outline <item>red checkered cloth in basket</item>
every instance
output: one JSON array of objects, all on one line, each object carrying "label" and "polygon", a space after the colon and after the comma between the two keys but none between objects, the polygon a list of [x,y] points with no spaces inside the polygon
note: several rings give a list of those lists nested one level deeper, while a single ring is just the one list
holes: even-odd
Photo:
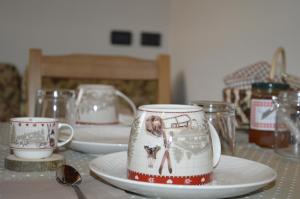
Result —
[{"label": "red checkered cloth in basket", "polygon": [[[271,66],[268,62],[264,61],[261,61],[242,68],[224,77],[224,82],[227,88],[229,88],[250,89],[252,83],[261,82],[267,82],[268,79],[270,74]],[[277,76],[275,80],[276,81],[277,80]]]}]

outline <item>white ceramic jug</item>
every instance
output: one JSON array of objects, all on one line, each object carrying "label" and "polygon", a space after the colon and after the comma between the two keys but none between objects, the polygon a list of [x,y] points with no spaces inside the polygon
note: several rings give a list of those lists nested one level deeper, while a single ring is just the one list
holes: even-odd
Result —
[{"label": "white ceramic jug", "polygon": [[127,174],[129,179],[143,182],[169,184],[194,185],[199,185],[211,182],[213,177],[213,168],[218,164],[221,154],[221,149],[220,140],[216,131],[212,125],[206,120],[204,111],[201,107],[189,105],[173,105],[162,104],[160,105],[145,105],[138,108],[138,112],[132,125],[128,149],[128,167]]}]

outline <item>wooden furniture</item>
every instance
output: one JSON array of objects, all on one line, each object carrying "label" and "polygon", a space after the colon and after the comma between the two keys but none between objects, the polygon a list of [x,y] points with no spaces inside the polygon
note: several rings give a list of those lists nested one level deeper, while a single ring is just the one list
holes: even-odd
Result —
[{"label": "wooden furniture", "polygon": [[1,91],[0,96],[0,121],[3,122],[8,122],[11,118],[16,117],[20,117],[21,94],[21,81],[22,83],[21,77],[16,67],[13,65],[5,63],[0,63],[0,87]]},{"label": "wooden furniture", "polygon": [[29,52],[28,81],[28,106],[29,115],[33,116],[34,113],[35,97],[36,90],[42,88],[42,77],[68,78],[102,79],[143,80],[158,80],[157,97],[157,103],[170,103],[170,57],[164,54],[158,55],[156,60],[149,60],[136,58],[125,56],[108,56],[88,54],[53,55],[44,55],[41,49],[30,49]]}]

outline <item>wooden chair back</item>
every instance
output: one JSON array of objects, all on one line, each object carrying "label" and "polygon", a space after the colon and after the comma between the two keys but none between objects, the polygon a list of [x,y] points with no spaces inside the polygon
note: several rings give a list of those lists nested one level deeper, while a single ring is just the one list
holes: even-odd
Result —
[{"label": "wooden chair back", "polygon": [[37,89],[42,88],[42,78],[45,77],[59,78],[88,79],[111,79],[134,80],[158,80],[157,87],[157,103],[170,103],[170,58],[169,56],[164,54],[158,55],[155,60],[149,60],[125,56],[109,56],[90,54],[51,55],[44,55],[41,49],[30,49],[29,52],[28,79],[28,111],[30,116],[34,115],[35,96]]}]

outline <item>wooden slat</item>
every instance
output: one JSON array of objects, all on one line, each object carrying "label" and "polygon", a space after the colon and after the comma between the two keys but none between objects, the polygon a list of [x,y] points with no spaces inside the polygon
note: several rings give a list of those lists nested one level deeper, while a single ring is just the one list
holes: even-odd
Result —
[{"label": "wooden slat", "polygon": [[170,78],[170,59],[168,55],[160,55],[157,60],[158,68],[158,103],[166,104],[171,102],[171,97]]},{"label": "wooden slat", "polygon": [[30,53],[29,58],[28,78],[28,102],[27,106],[28,112],[29,117],[34,115],[34,111],[35,99],[36,90],[41,88],[41,69],[40,67],[42,59],[42,51],[39,49],[31,49],[29,53]]},{"label": "wooden slat", "polygon": [[103,55],[83,54],[71,54],[67,55],[62,55],[58,56],[54,55],[43,55],[43,60],[44,62],[55,63],[83,63],[87,64],[106,63],[117,63],[122,64],[127,62],[128,63],[137,63],[141,64],[146,63],[146,64],[150,62],[153,63],[153,61],[149,60],[136,58],[128,56],[119,56]]},{"label": "wooden slat", "polygon": [[42,66],[42,76],[53,77],[60,77],[65,78],[63,77],[84,78],[93,78],[116,79],[157,79],[158,75],[156,74],[158,73],[157,66],[155,66],[155,63],[148,63],[140,66],[136,63],[130,64],[131,63],[119,65],[112,63],[105,64],[101,63],[97,64],[71,63],[73,64],[63,63],[54,63],[44,62]]},{"label": "wooden slat", "polygon": [[122,57],[100,56],[78,55],[71,55],[69,56],[44,56],[42,62],[42,76],[55,77],[62,77],[85,78],[94,78],[117,79],[157,79],[158,75],[158,72],[156,64],[154,61],[142,60],[132,58]]}]

